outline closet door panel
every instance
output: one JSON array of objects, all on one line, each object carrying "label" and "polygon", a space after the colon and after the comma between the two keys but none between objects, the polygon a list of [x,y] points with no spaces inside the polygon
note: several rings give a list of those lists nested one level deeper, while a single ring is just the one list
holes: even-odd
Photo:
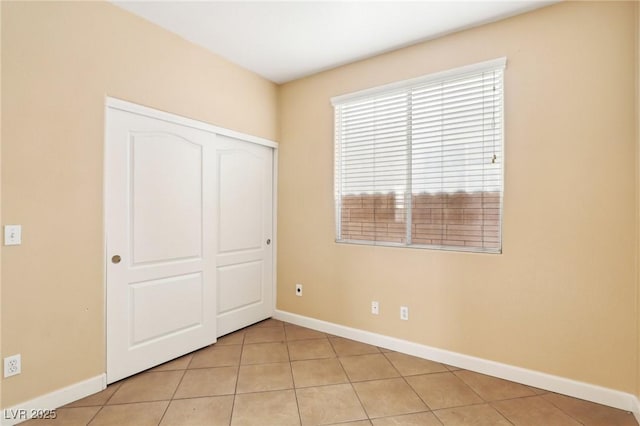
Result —
[{"label": "closet door panel", "polygon": [[216,194],[218,218],[217,227],[218,249],[216,259],[218,291],[218,337],[271,316],[273,312],[273,258],[272,245],[273,149],[236,139],[218,135],[216,142],[217,175]]},{"label": "closet door panel", "polygon": [[215,134],[185,125],[131,112],[107,108],[106,164],[105,177],[106,191],[105,214],[106,218],[107,354],[107,381],[111,383],[215,342],[217,329],[216,299],[215,238],[204,238],[215,233],[215,218],[213,186],[215,174]]}]

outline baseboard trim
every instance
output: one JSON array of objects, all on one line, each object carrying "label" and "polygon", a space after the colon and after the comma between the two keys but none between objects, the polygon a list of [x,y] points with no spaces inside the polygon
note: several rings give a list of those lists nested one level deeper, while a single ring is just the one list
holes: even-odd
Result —
[{"label": "baseboard trim", "polygon": [[280,310],[275,310],[273,318],[327,333],[400,352],[426,359],[485,374],[546,390],[609,406],[627,411],[633,412],[640,424],[640,403],[635,395],[562,377],[497,362],[437,348],[383,335],[320,320]]},{"label": "baseboard trim", "polygon": [[14,425],[27,420],[33,417],[34,413],[44,410],[52,410],[100,391],[106,388],[106,374],[102,374],[41,396],[26,402],[2,410],[2,417],[1,426],[7,426]]}]

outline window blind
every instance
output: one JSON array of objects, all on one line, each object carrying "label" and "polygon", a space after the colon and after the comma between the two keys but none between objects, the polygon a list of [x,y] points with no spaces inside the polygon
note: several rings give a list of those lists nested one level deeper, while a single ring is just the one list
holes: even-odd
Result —
[{"label": "window blind", "polygon": [[489,252],[500,252],[503,185],[503,71],[507,60],[503,58],[332,99],[335,110],[335,193],[337,241],[374,244],[401,245]]}]

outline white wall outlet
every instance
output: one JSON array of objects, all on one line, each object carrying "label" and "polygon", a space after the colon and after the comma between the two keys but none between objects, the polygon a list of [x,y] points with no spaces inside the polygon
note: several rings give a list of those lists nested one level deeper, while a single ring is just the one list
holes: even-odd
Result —
[{"label": "white wall outlet", "polygon": [[409,308],[406,306],[401,306],[400,309],[400,319],[403,320],[408,320],[409,318]]},{"label": "white wall outlet", "polygon": [[296,284],[295,289],[296,296],[302,296],[302,291],[303,287],[302,284]]},{"label": "white wall outlet", "polygon": [[21,245],[21,225],[4,225],[4,243],[6,246],[13,245]]},{"label": "white wall outlet", "polygon": [[377,301],[372,301],[371,304],[371,314],[376,315],[380,314],[379,313],[379,302]]},{"label": "white wall outlet", "polygon": [[16,375],[21,373],[21,354],[14,355],[4,358],[4,376],[5,378]]}]

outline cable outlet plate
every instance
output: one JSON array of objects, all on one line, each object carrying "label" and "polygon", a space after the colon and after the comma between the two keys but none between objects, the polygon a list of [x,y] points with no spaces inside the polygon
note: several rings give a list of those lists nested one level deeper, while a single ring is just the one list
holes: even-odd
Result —
[{"label": "cable outlet plate", "polygon": [[302,284],[296,284],[295,288],[295,292],[296,296],[302,296]]},{"label": "cable outlet plate", "polygon": [[372,301],[371,304],[371,314],[376,315],[380,314],[379,313],[379,302],[377,301]]},{"label": "cable outlet plate", "polygon": [[21,373],[21,354],[14,355],[4,358],[4,376],[5,378],[13,376]]},{"label": "cable outlet plate", "polygon": [[4,243],[6,246],[15,245],[21,245],[21,225],[4,225]]}]

